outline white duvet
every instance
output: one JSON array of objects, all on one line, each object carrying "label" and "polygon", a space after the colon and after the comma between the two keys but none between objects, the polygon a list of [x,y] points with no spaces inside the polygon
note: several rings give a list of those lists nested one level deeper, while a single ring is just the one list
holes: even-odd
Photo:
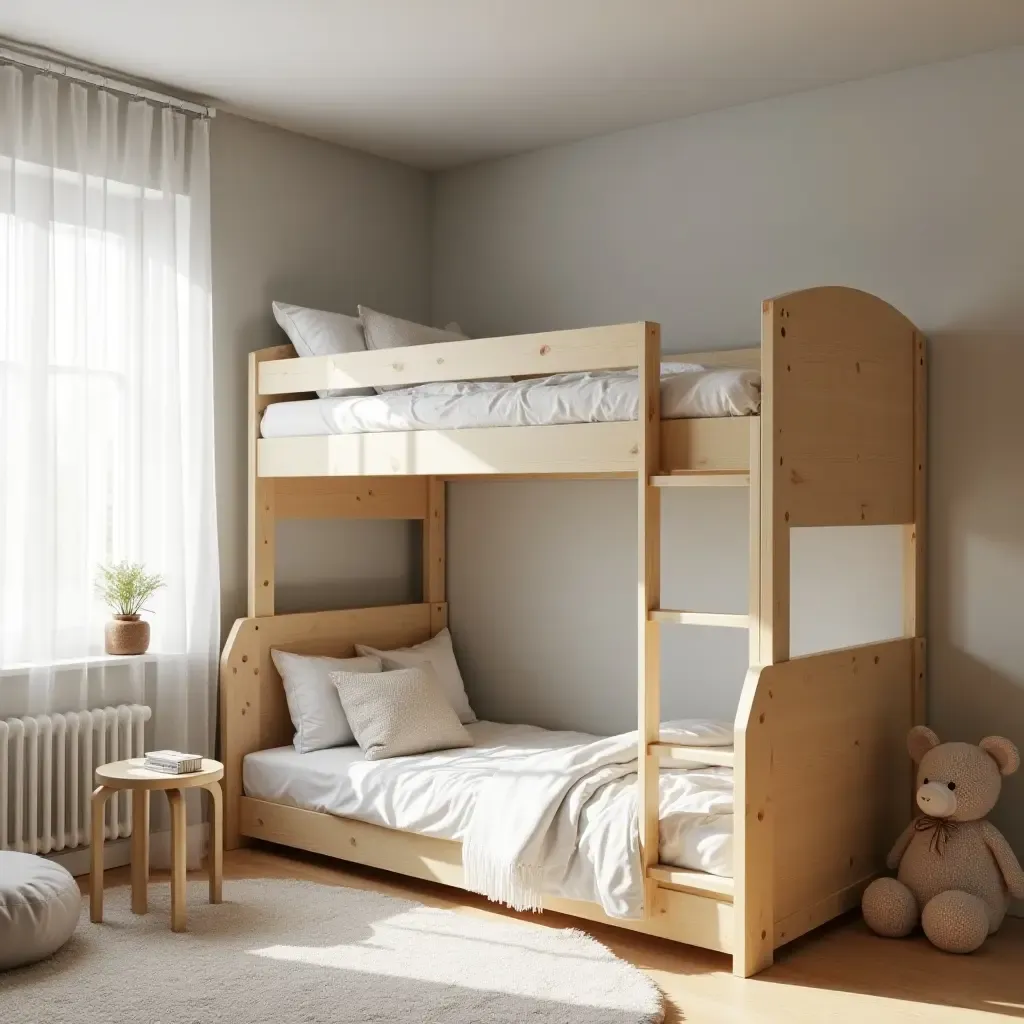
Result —
[{"label": "white duvet", "polygon": [[[372,396],[351,396],[271,403],[262,417],[261,431],[264,438],[376,432],[626,421],[637,419],[639,389],[636,371],[597,371],[558,375],[515,382],[449,382],[426,384]],[[748,369],[707,369],[691,364],[663,363],[661,383],[662,417],[666,419],[727,417],[757,414],[760,401],[760,373]]]},{"label": "white duvet", "polygon": [[[633,737],[602,739],[583,733],[550,731],[531,726],[481,722],[467,726],[475,747],[372,762],[364,761],[358,747],[341,747],[299,755],[289,746],[248,755],[243,762],[243,785],[247,796],[277,801],[431,836],[466,841],[479,800],[494,786],[515,786],[514,773],[527,771],[541,759],[564,756],[579,762],[579,751],[596,744],[615,752],[634,743]],[[566,845],[564,828],[559,838],[568,855],[550,859],[542,887],[549,895],[598,902],[611,917],[636,917],[642,909],[642,889],[636,821],[637,793],[635,768],[628,753],[623,757],[614,754],[610,762],[618,765],[599,780],[583,781],[564,806],[571,807],[572,842]],[[696,767],[690,770],[662,770],[660,781],[660,862],[731,877],[733,782],[730,768]],[[717,742],[731,742],[731,726],[722,726]],[[715,742],[715,737],[703,736],[702,742]]]}]

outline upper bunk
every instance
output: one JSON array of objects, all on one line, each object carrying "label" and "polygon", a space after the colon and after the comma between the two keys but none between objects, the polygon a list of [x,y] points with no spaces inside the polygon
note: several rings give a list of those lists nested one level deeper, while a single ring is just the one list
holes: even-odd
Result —
[{"label": "upper bunk", "polygon": [[[635,477],[642,466],[657,466],[656,478],[665,483],[745,483],[762,457],[761,422],[776,423],[767,443],[777,442],[787,421],[803,456],[831,463],[853,478],[885,464],[908,495],[912,476],[915,336],[914,325],[884,301],[854,288],[824,287],[792,293],[762,302],[760,348],[662,355],[659,324],[645,322],[298,359],[289,345],[252,353],[250,368],[250,471],[259,478],[332,477]],[[563,422],[538,425],[502,425],[388,429],[387,420],[360,432],[321,432],[300,436],[263,436],[260,421],[273,403],[314,398],[313,392],[373,387],[404,388],[441,382],[515,381],[593,371],[632,371],[632,410],[645,410],[644,422],[622,418],[601,422]],[[688,416],[663,399],[665,361],[758,372],[761,402],[754,415]],[[369,406],[387,405],[388,394]],[[310,423],[309,415],[289,419]]]}]

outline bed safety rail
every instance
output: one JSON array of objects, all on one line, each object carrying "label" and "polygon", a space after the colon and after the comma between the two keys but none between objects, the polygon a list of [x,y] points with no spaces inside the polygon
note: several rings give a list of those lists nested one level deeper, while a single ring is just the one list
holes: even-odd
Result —
[{"label": "bed safety rail", "polygon": [[494,338],[446,342],[387,350],[277,360],[260,365],[258,384],[260,395],[278,395],[329,389],[358,388],[372,386],[411,386],[416,384],[456,380],[477,380],[508,376],[530,376],[603,369],[618,369],[638,366],[643,357],[644,340],[657,334],[658,324],[635,323]]}]

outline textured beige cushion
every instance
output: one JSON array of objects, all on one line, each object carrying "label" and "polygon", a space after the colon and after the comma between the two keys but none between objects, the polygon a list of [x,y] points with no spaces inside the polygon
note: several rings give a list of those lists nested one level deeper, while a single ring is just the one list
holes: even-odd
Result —
[{"label": "textured beige cushion", "polygon": [[424,666],[377,673],[334,672],[332,677],[350,726],[367,761],[440,750],[471,746],[473,741],[444,696],[431,667]]},{"label": "textured beige cushion", "polygon": [[[80,891],[73,877],[64,867],[38,856],[12,851],[0,851],[0,971],[36,961],[52,954],[69,939],[78,922],[81,902]],[[53,1016],[40,1010],[40,1019]],[[0,1012],[0,1019],[7,1019],[6,1014]]]}]

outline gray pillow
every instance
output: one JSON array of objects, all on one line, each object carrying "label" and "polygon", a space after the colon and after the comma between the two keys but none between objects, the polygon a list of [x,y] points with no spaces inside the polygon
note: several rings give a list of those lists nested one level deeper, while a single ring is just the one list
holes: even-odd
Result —
[{"label": "gray pillow", "polygon": [[446,699],[430,665],[374,673],[340,671],[330,673],[349,724],[366,760],[370,761],[439,750],[473,746],[473,740]]}]

